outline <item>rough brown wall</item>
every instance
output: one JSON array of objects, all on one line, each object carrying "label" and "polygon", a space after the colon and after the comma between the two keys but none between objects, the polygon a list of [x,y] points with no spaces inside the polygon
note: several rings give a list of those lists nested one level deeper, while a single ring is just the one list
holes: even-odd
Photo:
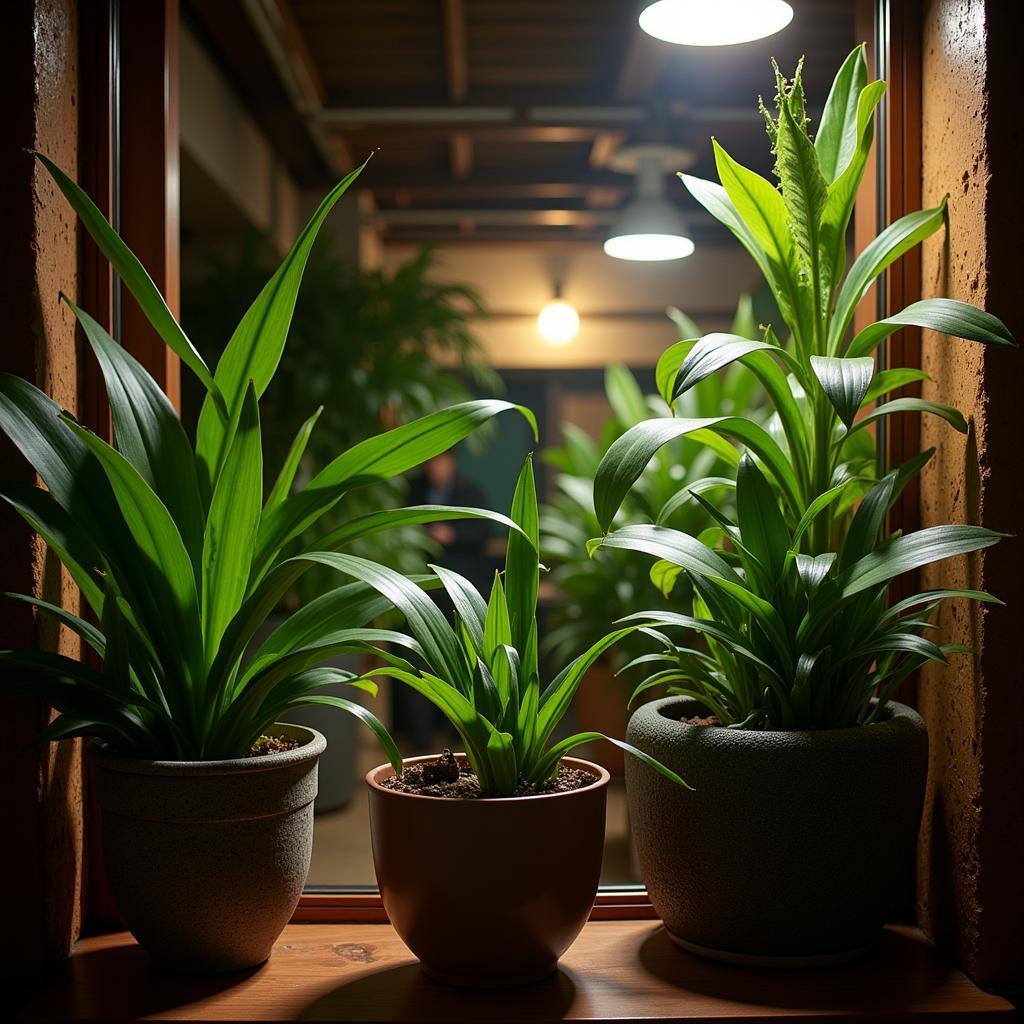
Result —
[{"label": "rough brown wall", "polygon": [[[943,639],[971,644],[980,655],[956,658],[952,666],[923,673],[920,702],[931,734],[931,770],[920,854],[918,896],[921,921],[979,983],[997,987],[1024,985],[1024,744],[1020,743],[1024,714],[1020,619],[1024,608],[1024,538],[1017,536],[975,557],[932,569],[923,581],[930,586],[968,586],[991,590],[1007,602],[1007,608],[952,603],[942,616]],[[1024,231],[1018,188],[1024,159],[1019,112],[1015,109],[1020,61],[1010,41],[1020,37],[1018,5],[996,0],[933,0],[925,5],[923,52],[923,199],[930,206],[950,192],[950,237],[929,240],[923,256],[923,296],[944,295],[981,305],[1003,318],[1018,339],[1024,339],[1019,247]],[[924,390],[927,397],[957,405],[969,419],[970,432],[962,437],[937,420],[925,418],[923,444],[941,446],[922,480],[922,525],[968,521],[1021,535],[1024,504],[1024,353],[982,347],[925,333],[924,366],[936,380]]]},{"label": "rough brown wall", "polygon": [[[72,212],[46,176],[22,150],[24,146],[41,149],[74,174],[78,161],[78,38],[75,0],[17,0],[4,8],[6,47],[2,68],[5,103],[0,199],[5,233],[5,270],[0,279],[0,307],[5,311],[2,369],[34,380],[60,403],[73,410],[77,407],[78,377],[73,319],[58,299],[59,291],[77,294],[77,229]],[[80,927],[82,896],[82,806],[79,743],[25,748],[31,738],[45,725],[50,712],[32,700],[3,701],[5,737],[0,754],[0,796],[6,828],[3,874],[5,918],[19,926],[2,931],[2,963],[6,973],[36,969],[45,959],[66,954]],[[76,611],[78,593],[58,562],[6,507],[0,513],[4,589],[36,593]],[[5,600],[0,618],[0,646],[42,646],[74,657],[80,652],[76,636],[34,617],[28,608]],[[34,481],[32,471],[5,439],[0,450],[0,478]]]}]

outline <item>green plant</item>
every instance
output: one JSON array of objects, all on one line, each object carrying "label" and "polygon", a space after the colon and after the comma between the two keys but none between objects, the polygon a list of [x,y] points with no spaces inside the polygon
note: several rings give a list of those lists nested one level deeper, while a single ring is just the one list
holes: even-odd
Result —
[{"label": "green plant", "polygon": [[[454,628],[420,588],[393,570],[347,554],[324,556],[333,567],[376,589],[404,616],[411,635],[393,635],[390,642],[414,653],[425,667],[419,667],[387,650],[376,651],[386,664],[369,675],[390,677],[409,686],[431,701],[449,720],[465,746],[467,756],[484,794],[512,795],[520,785],[539,786],[556,773],[563,756],[579,745],[601,739],[609,740],[684,786],[683,779],[628,743],[596,732],[584,732],[553,742],[553,734],[569,708],[585,673],[601,654],[637,626],[628,626],[610,633],[573,660],[542,692],[540,686],[536,609],[539,578],[538,543],[538,511],[532,462],[528,457],[518,480],[511,511],[504,579],[497,573],[487,602],[464,576],[437,566],[430,567],[450,597],[457,617]],[[378,639],[372,632],[356,633],[372,644]]]},{"label": "green plant", "polygon": [[[661,396],[645,396],[632,373],[624,365],[612,365],[605,371],[605,391],[611,411],[597,442],[573,424],[563,426],[564,444],[544,451],[543,459],[557,470],[552,499],[540,508],[541,560],[551,568],[549,579],[560,595],[547,611],[547,630],[541,653],[561,662],[601,639],[608,622],[658,600],[659,591],[649,576],[647,558],[625,549],[611,549],[600,559],[587,557],[586,541],[601,531],[594,508],[593,479],[604,454],[628,429],[654,415],[669,414]],[[732,481],[723,475],[729,468],[713,450],[686,436],[658,450],[627,495],[614,520],[617,526],[655,521],[698,536],[704,528],[717,528],[702,506],[690,497],[689,489],[731,492]],[[707,416],[724,407],[751,412],[763,402],[757,379],[739,367],[707,379],[679,399],[689,415]],[[750,296],[743,295],[739,301],[731,332],[752,339],[757,333]],[[632,634],[610,652],[617,662],[639,654],[647,639],[641,634]],[[697,326],[677,309],[668,312],[684,337],[691,337]]]},{"label": "green plant", "polygon": [[[690,575],[695,593],[692,615],[654,611],[624,617],[653,625],[665,645],[662,653],[644,656],[644,663],[659,666],[633,693],[664,685],[673,693],[697,698],[725,725],[773,729],[819,729],[838,728],[875,721],[898,684],[927,661],[946,663],[949,654],[968,650],[960,645],[938,645],[924,635],[935,627],[930,618],[943,600],[956,597],[995,602],[991,594],[970,590],[929,590],[889,604],[887,587],[893,578],[929,563],[990,546],[1004,535],[973,526],[938,526],[878,542],[887,509],[911,476],[896,469],[877,483],[857,507],[840,553],[802,554],[799,542],[813,520],[813,514],[804,516],[795,529],[787,524],[772,489],[752,458],[744,454],[737,474],[735,522],[707,502],[707,511],[717,519],[729,544],[717,551],[680,532],[640,526],[614,532],[602,543],[647,551]],[[676,645],[657,629],[683,627],[704,636],[706,649]]]},{"label": "green plant", "polygon": [[656,450],[679,436],[701,437],[728,458],[726,437],[747,447],[743,460],[734,450],[738,476],[736,522],[696,494],[722,530],[718,550],[680,532],[650,525],[626,526],[590,543],[592,552],[603,546],[643,551],[659,560],[652,571],[668,591],[680,570],[686,572],[699,598],[692,616],[661,616],[662,625],[683,625],[706,636],[706,652],[666,643],[667,667],[644,684],[671,683],[699,696],[728,724],[792,729],[832,727],[871,720],[899,680],[927,659],[941,661],[956,648],[938,646],[924,637],[936,604],[952,596],[992,601],[991,595],[961,590],[925,592],[889,607],[887,588],[891,579],[931,562],[988,547],[1002,535],[976,526],[940,526],[883,539],[886,512],[901,490],[934,453],[927,450],[878,480],[873,446],[865,426],[907,410],[939,415],[961,431],[967,427],[956,409],[917,398],[896,398],[857,417],[864,407],[925,374],[908,368],[875,371],[872,352],[883,339],[903,326],[914,325],[996,345],[1016,344],[1000,320],[967,304],[946,299],[924,300],[847,338],[855,309],[874,279],[907,250],[945,224],[945,204],[898,220],[867,246],[843,277],[846,230],[871,143],[873,114],[885,83],[868,83],[863,46],[857,48],[840,68],[814,142],[808,134],[800,66],[791,84],[776,71],[778,118],[765,114],[782,192],[734,161],[714,143],[721,185],[684,176],[689,191],[737,236],[766,276],[790,335],[784,348],[769,326],[762,342],[716,334],[670,347],[656,368],[659,387],[669,404],[715,371],[737,361],[760,379],[776,412],[776,435],[741,416],[651,419],[632,428],[609,449],[595,477],[595,505],[601,530],[608,530],[624,496]]},{"label": "green plant", "polygon": [[69,302],[102,369],[111,411],[116,448],[89,432],[33,385],[9,374],[0,378],[0,425],[36,469],[48,489],[7,485],[1,493],[58,555],[74,579],[98,624],[32,596],[10,595],[56,617],[97,652],[101,669],[46,651],[0,652],[8,691],[35,693],[62,712],[42,737],[99,736],[121,753],[175,759],[208,759],[239,756],[287,710],[310,704],[330,704],[357,715],[378,734],[393,759],[399,757],[386,731],[362,705],[323,693],[325,684],[344,680],[368,689],[351,674],[314,666],[341,651],[364,650],[373,632],[364,626],[388,605],[363,584],[341,586],[321,595],[250,651],[255,633],[291,585],[312,565],[359,537],[409,524],[468,517],[509,520],[484,510],[424,506],[371,513],[339,524],[312,547],[287,557],[281,552],[354,489],[401,473],[446,449],[511,404],[492,400],[463,403],[363,441],[336,456],[302,488],[292,484],[317,416],[301,426],[268,493],[264,493],[259,396],[268,386],[281,358],[306,259],[321,223],[360,171],[353,171],[328,194],[280,266],[245,313],[212,374],[172,315],[145,270],[83,192],[58,167],[38,156],[161,337],[206,388],[194,450],[171,405],[149,374],[88,315]]},{"label": "green plant", "polygon": [[[316,430],[310,438],[298,476],[301,481],[308,466],[323,465],[366,435],[369,426],[390,427],[472,397],[468,381],[487,393],[500,394],[501,380],[487,364],[473,330],[473,318],[487,315],[479,294],[464,285],[434,282],[435,251],[428,246],[393,271],[355,269],[337,256],[325,237],[312,249],[289,333],[289,356],[262,397],[265,464],[276,467],[286,457],[290,442],[310,405],[322,406]],[[263,239],[250,234],[229,255],[207,254],[202,277],[184,292],[183,323],[207,361],[219,357],[225,339],[267,276],[268,266]],[[415,573],[433,550],[421,528],[409,527],[395,534],[374,534],[354,542],[352,552],[407,573]],[[344,503],[347,517],[405,503],[408,483],[400,477],[363,487]],[[318,565],[300,579],[288,601],[312,598],[323,589],[331,571]],[[316,528],[321,531],[341,521],[339,510],[329,510]]]},{"label": "green plant", "polygon": [[736,465],[739,456],[726,439],[738,442],[752,452],[782,498],[786,520],[793,526],[816,500],[826,503],[801,542],[802,550],[817,555],[835,546],[851,507],[877,482],[874,445],[866,427],[891,415],[915,411],[940,416],[961,432],[968,428],[961,414],[949,406],[909,396],[881,402],[858,419],[859,412],[903,386],[928,378],[917,368],[888,368],[875,373],[873,351],[884,339],[904,326],[916,326],[995,345],[1015,344],[1002,322],[967,303],[941,298],[923,300],[849,337],[854,312],[876,278],[899,257],[946,224],[946,199],[934,208],[907,215],[888,227],[857,256],[844,276],[847,229],[872,142],[874,109],[886,90],[883,81],[868,82],[864,46],[855,49],[840,68],[826,102],[816,139],[809,137],[800,65],[791,84],[776,71],[778,117],[772,118],[762,105],[781,189],[733,160],[717,142],[712,142],[721,185],[683,174],[683,182],[696,200],[732,232],[756,262],[772,292],[789,337],[783,347],[771,325],[757,342],[730,334],[714,334],[677,343],[664,353],[655,371],[660,392],[672,408],[690,389],[722,368],[738,362],[761,381],[773,409],[778,429],[768,431],[741,414],[653,419],[632,428],[609,450],[596,475],[595,504],[602,530],[608,529],[619,505],[654,453],[663,445],[685,434],[702,440]]}]

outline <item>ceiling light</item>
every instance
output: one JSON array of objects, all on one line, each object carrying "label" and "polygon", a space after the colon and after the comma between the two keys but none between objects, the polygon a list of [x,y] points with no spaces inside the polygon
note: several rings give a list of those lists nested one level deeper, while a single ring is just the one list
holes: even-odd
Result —
[{"label": "ceiling light", "polygon": [[550,344],[557,346],[568,344],[578,333],[580,322],[579,315],[572,305],[564,301],[557,299],[545,305],[538,316],[537,321],[538,331],[542,338]]},{"label": "ceiling light", "polygon": [[793,18],[793,7],[783,0],[658,0],[645,8],[639,16],[640,29],[652,36],[671,43],[699,46],[718,46],[748,42],[774,34],[787,26]]},{"label": "ceiling light", "polygon": [[605,253],[614,258],[637,261],[659,261],[681,259],[693,253],[695,246],[689,236],[681,213],[664,195],[664,166],[667,159],[671,160],[676,152],[664,146],[636,147],[631,154],[637,168],[637,197],[626,204],[613,224],[604,246]]}]

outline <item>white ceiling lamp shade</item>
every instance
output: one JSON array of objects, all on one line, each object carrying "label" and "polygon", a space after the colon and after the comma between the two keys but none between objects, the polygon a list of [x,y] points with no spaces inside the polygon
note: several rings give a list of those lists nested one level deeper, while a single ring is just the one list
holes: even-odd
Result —
[{"label": "white ceiling lamp shade", "polygon": [[556,296],[555,300],[547,304],[541,311],[537,319],[537,328],[540,335],[548,344],[555,346],[564,346],[575,338],[579,330],[580,318],[574,307]]},{"label": "white ceiling lamp shade", "polygon": [[604,252],[611,257],[625,260],[649,262],[681,259],[692,254],[695,248],[681,213],[664,195],[665,163],[679,152],[662,146],[644,146],[625,153],[620,162],[631,161],[636,168],[637,180],[636,197],[626,204],[616,219],[604,244]]},{"label": "white ceiling lamp shade", "polygon": [[670,43],[695,46],[718,46],[740,44],[769,36],[783,29],[792,21],[794,14],[792,6],[784,0],[658,0],[645,8],[639,15],[639,27],[649,35]]}]

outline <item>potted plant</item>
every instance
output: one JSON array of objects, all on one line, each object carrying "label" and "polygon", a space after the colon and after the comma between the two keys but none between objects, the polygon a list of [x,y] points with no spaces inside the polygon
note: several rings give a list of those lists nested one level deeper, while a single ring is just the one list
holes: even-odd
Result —
[{"label": "potted plant", "polygon": [[0,376],[0,426],[34,466],[47,489],[6,484],[0,492],[48,544],[74,578],[93,617],[86,618],[31,596],[10,595],[54,616],[93,649],[99,667],[46,651],[0,652],[6,692],[34,694],[62,712],[40,738],[93,737],[106,873],[124,922],[154,956],[175,967],[207,971],[238,969],[262,962],[296,905],[309,867],[317,761],[325,742],[315,730],[278,724],[292,709],[321,703],[350,712],[369,724],[397,763],[398,753],[380,722],[358,702],[323,691],[340,681],[373,691],[372,685],[350,673],[315,666],[340,652],[365,650],[374,632],[365,626],[388,605],[362,582],[338,587],[315,599],[250,651],[255,633],[286,591],[309,568],[356,538],[402,525],[469,516],[509,521],[484,510],[429,507],[379,511],[335,525],[312,549],[295,548],[294,540],[355,487],[403,472],[456,442],[510,404],[497,401],[466,402],[363,441],[340,454],[300,489],[292,485],[314,419],[301,428],[268,494],[264,494],[259,399],[280,360],[305,261],[322,221],[359,172],[351,173],[328,194],[284,261],[244,315],[213,373],[189,342],[141,265],[83,192],[55,164],[39,157],[155,328],[207,391],[194,449],[168,400],[148,373],[89,316],[68,300],[103,371],[116,446],[105,443],[30,383],[10,375]]},{"label": "potted plant", "polygon": [[849,337],[854,310],[876,277],[906,251],[945,224],[945,204],[897,220],[858,255],[844,276],[846,230],[871,143],[873,110],[886,87],[868,80],[864,49],[858,46],[838,71],[814,141],[808,133],[800,66],[790,83],[776,72],[778,116],[765,115],[782,192],[714,145],[721,185],[684,176],[691,194],[732,230],[762,269],[790,336],[784,347],[769,326],[760,342],[717,334],[676,344],[662,357],[656,377],[669,405],[700,380],[729,364],[740,363],[760,379],[774,408],[775,430],[765,431],[742,416],[656,418],[635,426],[610,448],[595,477],[595,505],[602,530],[608,530],[621,500],[654,452],[673,438],[698,433],[720,448],[723,438],[739,441],[748,451],[737,461],[736,518],[695,494],[721,527],[716,545],[658,525],[628,525],[592,542],[592,546],[640,550],[658,559],[654,571],[669,590],[674,574],[685,572],[695,593],[692,613],[639,613],[663,632],[680,626],[699,642],[664,642],[662,670],[644,686],[671,683],[676,694],[638,709],[627,738],[671,767],[684,767],[696,791],[684,795],[633,761],[627,767],[627,784],[640,861],[653,903],[676,940],[693,951],[726,960],[787,965],[826,963],[854,955],[875,938],[893,905],[912,860],[927,768],[926,732],[918,714],[891,699],[899,683],[928,660],[943,663],[959,648],[931,640],[932,614],[944,599],[995,600],[971,590],[933,590],[890,601],[889,582],[928,563],[989,547],[1002,535],[971,525],[939,525],[904,535],[885,531],[886,512],[933,452],[927,451],[879,477],[868,425],[909,410],[938,415],[962,432],[968,428],[956,409],[917,398],[884,396],[925,374],[909,368],[876,369],[871,355],[881,339],[909,324],[995,345],[1015,344],[1003,324],[985,311],[947,299],[924,300]]},{"label": "potted plant", "polygon": [[528,458],[519,478],[512,506],[504,580],[497,574],[487,602],[463,576],[441,567],[431,567],[453,603],[457,620],[454,628],[420,588],[395,571],[349,554],[324,555],[332,566],[381,592],[404,616],[411,635],[394,641],[416,656],[420,666],[387,650],[378,652],[388,664],[373,673],[411,686],[442,710],[462,741],[466,752],[415,758],[381,766],[367,773],[375,870],[388,918],[430,976],[453,984],[480,987],[526,984],[550,974],[587,919],[598,887],[603,847],[607,770],[566,756],[575,746],[601,739],[616,743],[683,786],[681,777],[618,739],[591,732],[554,738],[586,672],[603,652],[637,626],[614,630],[576,658],[542,690],[539,676],[536,610],[538,583],[538,513],[532,464]]},{"label": "potted plant", "polygon": [[[542,458],[556,470],[553,496],[540,509],[541,559],[552,570],[547,578],[554,592],[551,600],[541,603],[546,631],[540,654],[558,664],[596,643],[607,630],[607,623],[658,601],[659,591],[643,555],[623,549],[609,550],[604,558],[590,558],[585,542],[599,531],[593,499],[593,478],[604,452],[629,428],[653,415],[668,415],[668,408],[660,395],[645,395],[632,372],[625,365],[612,365],[605,371],[605,391],[611,411],[596,441],[572,423],[563,427],[564,445],[546,450]],[[698,535],[706,528],[718,528],[681,484],[684,479],[701,493],[731,491],[732,481],[722,475],[729,469],[715,452],[686,436],[659,451],[630,491],[616,517],[616,525],[654,521]],[[600,657],[588,673],[588,684],[579,691],[574,710],[581,729],[622,735],[627,723],[628,672],[649,663],[646,636],[637,631]],[[680,404],[690,416],[711,415],[725,405],[753,414],[760,401],[758,381],[739,366],[731,372],[707,379],[686,394]],[[752,339],[757,334],[751,298],[744,294],[738,302],[731,332]],[[624,773],[624,751],[607,746],[595,758],[616,777]],[[678,309],[668,313],[684,337],[695,337],[696,325]]]}]

